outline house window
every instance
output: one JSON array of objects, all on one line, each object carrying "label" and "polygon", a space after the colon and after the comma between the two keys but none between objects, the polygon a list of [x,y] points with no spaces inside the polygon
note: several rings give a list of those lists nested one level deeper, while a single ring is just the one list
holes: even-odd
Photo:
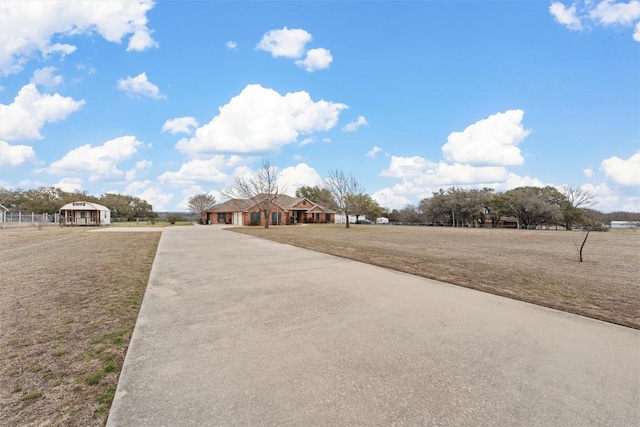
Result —
[{"label": "house window", "polygon": [[260,223],[260,213],[259,211],[257,212],[251,212],[250,216],[250,220],[252,224],[255,223]]},{"label": "house window", "polygon": [[85,203],[83,202],[75,202],[74,201],[73,206],[85,206]]},{"label": "house window", "polygon": [[80,218],[86,218],[86,213],[85,211],[81,211],[80,214]]},{"label": "house window", "polygon": [[226,221],[226,213],[217,213],[217,223],[225,223]]},{"label": "house window", "polygon": [[327,222],[331,222],[331,214],[327,213],[326,216],[326,220]]},{"label": "house window", "polygon": [[282,222],[282,214],[279,212],[273,212],[272,215],[272,224],[281,224]]}]

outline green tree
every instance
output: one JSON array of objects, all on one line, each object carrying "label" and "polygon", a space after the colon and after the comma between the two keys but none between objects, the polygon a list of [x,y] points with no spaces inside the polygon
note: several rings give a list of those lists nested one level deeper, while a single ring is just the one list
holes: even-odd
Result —
[{"label": "green tree", "polygon": [[549,186],[545,187],[519,187],[504,193],[503,202],[504,214],[515,216],[517,219],[518,228],[534,229],[544,223],[557,223],[561,216],[560,205],[564,196],[554,188]]},{"label": "green tree", "polygon": [[351,206],[352,212],[356,217],[357,220],[359,216],[363,216],[373,221],[378,217],[382,215],[383,210],[376,201],[372,199],[369,195],[364,193],[360,193],[349,197],[349,203]]},{"label": "green tree", "polygon": [[324,207],[334,210],[338,210],[337,204],[335,200],[327,188],[323,188],[318,186],[303,186],[296,189],[295,196],[298,197],[303,197],[315,203],[319,204]]},{"label": "green tree", "polygon": [[157,217],[157,213],[153,212],[152,205],[146,201],[137,197],[113,193],[107,193],[102,195],[100,199],[97,202],[107,207],[111,210],[112,217],[116,218],[126,218],[129,220],[137,218],[153,218]]},{"label": "green tree", "polygon": [[56,187],[37,187],[39,188],[25,190],[21,189],[11,190],[2,189],[0,193],[0,199],[5,207],[15,211],[55,214],[65,204],[70,202],[79,200],[88,201],[96,201],[97,199],[85,193],[68,193]]}]

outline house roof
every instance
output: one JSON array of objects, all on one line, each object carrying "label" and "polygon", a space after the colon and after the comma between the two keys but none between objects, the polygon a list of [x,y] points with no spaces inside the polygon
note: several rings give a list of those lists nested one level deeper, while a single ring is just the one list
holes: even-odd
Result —
[{"label": "house roof", "polygon": [[255,204],[251,200],[247,199],[231,199],[214,207],[208,212],[218,212],[222,213],[227,212],[241,212],[246,210]]},{"label": "house roof", "polygon": [[[269,197],[273,197],[272,202],[285,210],[293,210],[291,209],[309,211],[314,208],[318,208],[326,213],[335,213],[335,211],[325,208],[310,200],[309,199],[310,205],[308,208],[294,208],[294,206],[305,199],[300,197],[292,197],[285,194],[280,194],[272,196],[265,194],[257,197],[262,200]],[[246,211],[257,204],[253,199],[231,199],[216,206],[209,211],[214,213],[233,212],[242,212]],[[313,212],[318,212],[317,209]]]},{"label": "house roof", "polygon": [[8,211],[8,208],[7,208],[1,204],[0,205],[0,209],[4,210],[5,212]]},{"label": "house roof", "polygon": [[305,210],[309,212],[313,210],[313,212],[319,212],[319,210],[325,213],[336,213],[335,211],[327,208],[317,203],[303,197],[292,197],[284,194],[276,195],[275,203],[282,207],[286,209],[293,209],[295,205],[303,201],[303,200],[307,200],[312,204],[306,208],[294,208],[297,210]]},{"label": "house roof", "polygon": [[78,201],[74,202],[68,203],[61,207],[60,210],[69,210],[90,211],[94,210],[97,211],[110,211],[110,209],[102,205],[91,202]]}]

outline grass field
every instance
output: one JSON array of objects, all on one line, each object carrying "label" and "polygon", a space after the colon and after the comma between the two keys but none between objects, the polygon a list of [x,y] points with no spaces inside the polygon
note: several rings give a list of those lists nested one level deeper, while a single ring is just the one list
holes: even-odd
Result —
[{"label": "grass field", "polygon": [[25,228],[0,230],[0,425],[103,426],[106,420],[126,351],[144,292],[161,233],[95,233],[86,228],[26,227]]},{"label": "grass field", "polygon": [[404,272],[525,301],[618,324],[640,329],[640,232],[630,231],[591,232],[584,249],[584,262],[578,262],[578,250],[585,234],[579,231],[483,229],[432,227],[353,225],[348,230],[342,225],[321,224],[264,228],[248,227],[231,229],[239,232],[315,250]]}]

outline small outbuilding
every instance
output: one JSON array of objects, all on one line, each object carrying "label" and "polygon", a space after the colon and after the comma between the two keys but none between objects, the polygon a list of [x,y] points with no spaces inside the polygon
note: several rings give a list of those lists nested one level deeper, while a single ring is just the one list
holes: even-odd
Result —
[{"label": "small outbuilding", "polygon": [[79,201],[66,204],[59,210],[60,222],[61,225],[72,226],[105,226],[110,224],[110,209],[102,205],[91,202]]},{"label": "small outbuilding", "polygon": [[611,221],[610,226],[611,229],[638,229],[640,225],[640,221]]}]

